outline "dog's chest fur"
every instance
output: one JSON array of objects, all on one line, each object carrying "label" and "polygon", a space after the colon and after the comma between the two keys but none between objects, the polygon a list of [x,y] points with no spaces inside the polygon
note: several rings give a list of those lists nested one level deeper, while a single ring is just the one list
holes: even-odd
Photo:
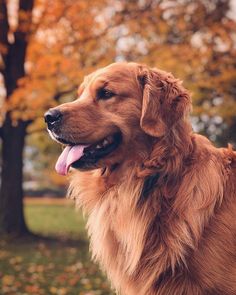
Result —
[{"label": "dog's chest fur", "polygon": [[[146,240],[147,231],[150,225],[150,221],[154,218],[156,209],[147,205],[139,208],[138,203],[143,185],[143,180],[139,179],[135,176],[134,169],[131,169],[124,179],[120,179],[119,183],[106,190],[106,186],[100,178],[100,173],[88,173],[87,177],[82,173],[80,178],[76,177],[76,185],[72,182],[73,191],[72,194],[80,197],[77,200],[78,206],[83,208],[88,215],[87,227],[90,238],[91,251],[94,259],[98,261],[106,271],[116,289],[120,289],[121,285],[130,285],[130,281],[135,280]],[[153,215],[150,219],[150,212]],[[92,181],[88,184],[88,179]],[[123,289],[122,294],[125,294]]]}]

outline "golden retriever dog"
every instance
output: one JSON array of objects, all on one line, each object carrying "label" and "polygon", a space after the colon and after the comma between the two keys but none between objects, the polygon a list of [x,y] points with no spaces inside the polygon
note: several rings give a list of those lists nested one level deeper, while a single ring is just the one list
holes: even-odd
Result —
[{"label": "golden retriever dog", "polygon": [[66,146],[56,163],[56,170],[65,176],[70,170],[71,182],[69,194],[84,211],[88,217],[87,225],[93,259],[99,262],[103,270],[105,270],[117,293],[128,295],[236,295],[236,153],[230,148],[215,148],[205,137],[193,133],[189,119],[191,100],[188,92],[172,74],[135,63],[113,63],[96,71],[85,78],[78,90],[78,99],[49,110],[45,115],[49,132],[55,140]]}]

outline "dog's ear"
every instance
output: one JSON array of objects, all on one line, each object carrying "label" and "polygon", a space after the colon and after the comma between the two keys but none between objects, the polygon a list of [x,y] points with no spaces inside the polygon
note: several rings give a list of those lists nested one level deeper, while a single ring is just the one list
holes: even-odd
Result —
[{"label": "dog's ear", "polygon": [[162,71],[141,66],[139,70],[138,79],[143,90],[143,95],[142,110],[140,124],[144,132],[154,137],[161,137],[176,123],[187,114],[190,110],[191,101],[188,93],[179,80],[174,78],[172,74]]}]

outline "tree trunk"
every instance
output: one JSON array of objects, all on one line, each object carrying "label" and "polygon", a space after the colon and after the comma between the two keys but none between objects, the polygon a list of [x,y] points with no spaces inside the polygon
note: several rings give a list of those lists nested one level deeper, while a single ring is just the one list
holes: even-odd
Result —
[{"label": "tree trunk", "polygon": [[[7,112],[5,118],[1,131],[2,145],[2,166],[1,177],[0,200],[0,232],[21,235],[28,232],[24,219],[23,208],[23,190],[22,186],[23,176],[23,152],[27,126],[29,122],[18,121],[17,126],[13,125],[10,112]],[[26,53],[31,31],[32,17],[32,11],[34,4],[34,0],[19,0],[18,22],[18,26],[14,33],[14,38],[13,42],[9,42],[8,35],[10,28],[8,20],[7,4],[7,0],[0,0],[0,8],[1,12],[0,25],[0,42],[6,50],[2,54],[2,60],[4,65],[2,69],[0,68],[3,77],[6,90],[6,102],[10,100],[12,94],[17,87],[17,81],[25,75],[24,67],[26,58]]]},{"label": "tree trunk", "polygon": [[0,233],[19,235],[28,233],[28,231],[24,220],[23,209],[23,191],[22,187],[23,173],[23,155],[24,141],[26,133],[26,122],[19,121],[17,126],[11,126],[11,120],[8,114],[2,130],[3,141],[2,142],[2,172],[0,194]]}]

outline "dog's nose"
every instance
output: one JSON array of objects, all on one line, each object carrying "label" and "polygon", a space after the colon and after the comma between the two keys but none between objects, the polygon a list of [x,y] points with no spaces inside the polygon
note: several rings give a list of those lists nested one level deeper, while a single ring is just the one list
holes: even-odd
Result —
[{"label": "dog's nose", "polygon": [[59,110],[55,109],[50,109],[50,110],[46,112],[44,116],[45,120],[45,121],[48,125],[48,128],[52,127],[55,123],[57,123],[61,120],[62,116],[62,114]]}]

